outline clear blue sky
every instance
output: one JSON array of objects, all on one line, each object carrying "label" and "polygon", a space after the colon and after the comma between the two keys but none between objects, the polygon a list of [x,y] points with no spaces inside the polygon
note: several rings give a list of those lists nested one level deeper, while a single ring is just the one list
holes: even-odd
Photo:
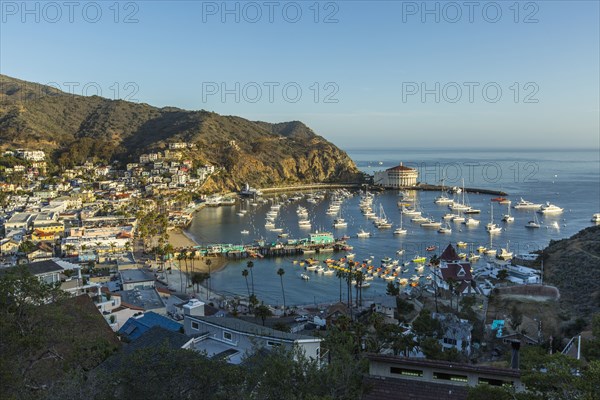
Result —
[{"label": "clear blue sky", "polygon": [[[476,2],[473,12],[462,2],[426,2],[428,8],[439,12],[423,13],[423,2],[369,1],[312,2],[249,2],[151,1],[127,2],[81,2],[72,10],[59,1],[59,9],[44,2],[28,2],[29,15],[20,2],[1,1],[0,72],[24,80],[46,83],[55,82],[68,91],[68,82],[80,83],[73,91],[81,95],[83,85],[95,83],[105,97],[129,98],[154,105],[206,110],[272,122],[300,120],[342,148],[415,147],[599,147],[599,109],[599,25],[599,1],[549,1],[527,2]],[[298,87],[303,91],[297,102],[287,101],[282,88],[288,83],[287,99],[294,99]],[[233,91],[222,100],[220,84]],[[269,81],[273,83],[273,102],[269,98]],[[497,102],[493,102],[498,87],[503,91]],[[432,92],[421,98],[422,85]],[[239,12],[224,14],[224,5]],[[239,103],[235,100],[236,81],[239,85]],[[473,82],[472,103],[467,82]],[[97,17],[96,4],[103,15]],[[502,15],[497,17],[496,3]]]}]

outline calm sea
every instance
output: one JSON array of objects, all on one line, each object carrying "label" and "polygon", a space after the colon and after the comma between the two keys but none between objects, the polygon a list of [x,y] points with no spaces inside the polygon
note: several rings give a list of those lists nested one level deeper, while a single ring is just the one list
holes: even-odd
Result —
[{"label": "calm sea", "polygon": [[[538,203],[550,202],[564,208],[564,213],[556,216],[539,216],[542,229],[530,230],[523,226],[534,217],[532,212],[510,209],[516,221],[508,224],[499,221],[508,208],[494,203],[494,221],[504,227],[501,233],[493,236],[492,247],[508,247],[516,253],[525,253],[545,247],[551,239],[565,238],[590,225],[592,214],[600,212],[600,155],[598,150],[428,150],[411,149],[407,150],[358,150],[347,152],[361,170],[370,173],[397,165],[401,163],[418,169],[420,181],[438,185],[443,178],[445,186],[465,186],[501,190],[508,193],[513,204],[521,198]],[[282,207],[276,225],[295,238],[307,237],[310,231],[298,229],[296,210],[299,204],[308,208],[313,230],[332,231],[336,237],[349,234],[358,261],[372,257],[376,266],[383,257],[411,260],[416,254],[431,256],[424,248],[435,244],[439,249],[458,241],[469,242],[474,250],[479,244],[490,247],[490,237],[485,230],[485,225],[490,219],[490,195],[467,194],[469,203],[482,211],[476,218],[482,221],[477,228],[468,228],[463,225],[450,223],[453,229],[451,234],[440,234],[434,229],[424,229],[405,218],[403,222],[409,234],[399,237],[393,235],[393,229],[379,231],[361,213],[358,207],[359,195],[347,199],[342,205],[341,214],[349,222],[348,229],[332,229],[333,218],[324,213],[330,201],[329,197],[318,204],[311,204],[303,200]],[[284,267],[283,281],[287,305],[331,302],[339,300],[339,280],[334,276],[326,276],[309,273],[311,278],[308,282],[300,279],[301,267],[292,261],[303,257],[254,260],[254,289],[259,299],[270,304],[282,304],[280,277],[275,272]],[[232,207],[206,208],[197,213],[189,229],[189,234],[202,244],[217,243],[248,243],[261,238],[271,241],[277,241],[277,234],[264,229],[265,217],[269,204],[253,207],[247,203]],[[230,262],[225,269],[212,275],[212,288],[223,293],[247,295],[246,282],[242,276],[247,260]],[[375,196],[373,207],[376,213],[381,205],[396,227],[400,222],[397,191],[389,191]],[[425,216],[430,216],[439,221],[442,215],[448,211],[447,206],[437,205],[432,201],[440,192],[415,192]],[[363,297],[371,297],[384,294],[387,282],[376,278],[363,292]],[[373,237],[366,239],[355,238],[359,229],[371,230]],[[343,253],[324,254],[321,259],[342,257]],[[249,212],[243,217],[236,215],[240,207],[247,208]],[[405,256],[395,256],[398,249],[405,249]],[[241,235],[241,230],[249,230],[251,235]],[[416,272],[411,268],[406,277]]]}]

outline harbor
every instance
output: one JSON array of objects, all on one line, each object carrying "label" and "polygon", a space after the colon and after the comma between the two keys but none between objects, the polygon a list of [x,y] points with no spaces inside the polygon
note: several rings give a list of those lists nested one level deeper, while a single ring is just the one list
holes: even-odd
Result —
[{"label": "harbor", "polygon": [[[408,272],[400,271],[396,279],[408,279],[408,288],[413,275],[423,274],[419,281],[421,290],[427,290],[427,266],[423,272],[415,272],[413,259],[425,257],[427,261],[451,242],[468,259],[472,255],[480,257],[471,261],[475,273],[491,262],[505,262],[495,256],[528,254],[543,249],[549,242],[567,236],[592,223],[591,218],[597,207],[590,197],[581,194],[585,189],[586,176],[566,175],[554,184],[553,165],[540,162],[540,168],[545,168],[536,182],[515,182],[512,174],[513,160],[501,164],[506,172],[498,182],[489,182],[483,179],[468,180],[464,187],[465,202],[480,214],[462,215],[480,221],[475,225],[463,223],[460,218],[444,220],[445,215],[463,213],[435,202],[443,193],[449,198],[462,201],[463,193],[452,193],[450,185],[422,184],[412,189],[396,188],[379,191],[368,189],[372,196],[372,212],[378,216],[382,207],[391,227],[379,229],[360,209],[365,187],[343,187],[351,195],[340,200],[336,194],[343,188],[310,188],[302,191],[298,188],[241,199],[234,206],[206,207],[195,213],[186,233],[197,242],[198,250],[207,251],[226,262],[226,267],[211,276],[211,288],[217,292],[245,296],[247,289],[242,273],[250,260],[254,263],[253,272],[257,297],[269,304],[281,304],[280,278],[276,273],[281,267],[285,272],[283,279],[288,304],[329,303],[339,300],[340,283],[335,274],[325,274],[308,270],[307,260],[314,259],[327,271],[327,259],[338,263],[352,253],[361,266],[366,259],[376,269],[380,267],[381,260],[388,257],[400,266],[409,261]],[[335,249],[332,244],[321,249],[304,247],[302,242],[316,232],[331,233],[334,239],[340,240],[352,250]],[[557,214],[543,214],[537,210],[516,208],[522,198],[540,206],[550,202],[565,210]],[[416,203],[423,217],[440,224],[440,228],[424,227],[402,212],[402,204],[411,209]],[[363,296],[385,295],[388,280],[375,277],[364,291]],[[378,169],[396,165],[397,153],[390,153],[390,160]],[[540,229],[526,228],[528,221],[538,219]],[[491,235],[486,228],[491,222],[501,230]],[[406,234],[393,234],[401,227],[406,230]],[[455,179],[452,186],[463,186],[462,181]],[[448,233],[438,232],[443,227],[449,227]],[[301,274],[308,276],[308,280],[301,279]],[[358,158],[358,163],[370,174]],[[374,154],[365,155],[373,160]],[[268,225],[268,213],[272,222]],[[567,163],[563,170],[569,171]]]}]

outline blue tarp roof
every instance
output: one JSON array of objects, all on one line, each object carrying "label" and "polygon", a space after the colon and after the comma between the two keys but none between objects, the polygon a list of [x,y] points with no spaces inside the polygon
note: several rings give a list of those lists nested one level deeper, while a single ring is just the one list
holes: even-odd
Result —
[{"label": "blue tarp roof", "polygon": [[168,330],[176,332],[179,331],[182,325],[168,318],[155,313],[156,312],[146,312],[142,317],[136,318],[129,318],[118,332],[132,341],[136,339],[151,328],[157,326],[159,326]]}]

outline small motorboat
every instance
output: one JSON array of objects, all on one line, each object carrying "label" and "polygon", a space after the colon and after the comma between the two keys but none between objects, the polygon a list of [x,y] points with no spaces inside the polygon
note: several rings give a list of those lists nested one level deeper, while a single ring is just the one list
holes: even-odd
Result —
[{"label": "small motorboat", "polygon": [[432,251],[436,250],[437,247],[435,245],[431,245],[431,246],[426,247],[426,251]]}]

